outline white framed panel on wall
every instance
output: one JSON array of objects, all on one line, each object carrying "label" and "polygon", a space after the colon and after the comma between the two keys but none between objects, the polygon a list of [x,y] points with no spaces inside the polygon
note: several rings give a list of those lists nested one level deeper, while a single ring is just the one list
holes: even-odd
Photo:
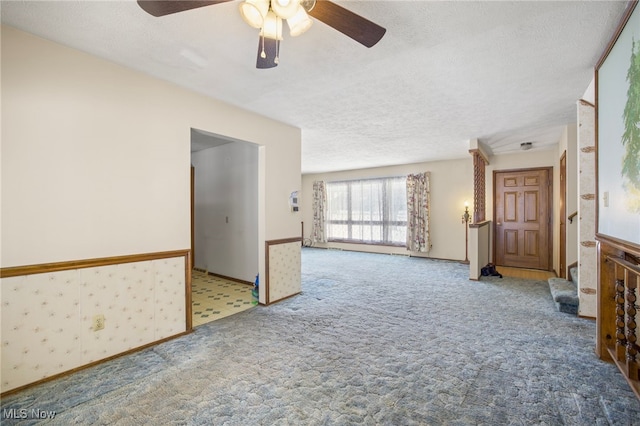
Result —
[{"label": "white framed panel on wall", "polygon": [[267,270],[266,274],[265,287],[266,305],[295,295],[301,293],[301,238],[297,237],[288,239],[268,241],[266,243],[266,266]]}]

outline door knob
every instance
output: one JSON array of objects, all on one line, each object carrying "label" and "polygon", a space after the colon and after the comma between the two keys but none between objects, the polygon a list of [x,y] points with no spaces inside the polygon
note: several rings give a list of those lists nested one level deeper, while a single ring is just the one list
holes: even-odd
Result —
[{"label": "door knob", "polygon": [[497,226],[501,226],[502,225],[501,222],[497,222],[496,224]]}]

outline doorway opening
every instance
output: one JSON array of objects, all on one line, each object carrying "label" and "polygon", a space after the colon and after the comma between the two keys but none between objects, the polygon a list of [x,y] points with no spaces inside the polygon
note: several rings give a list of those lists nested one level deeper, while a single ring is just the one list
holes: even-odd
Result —
[{"label": "doorway opening", "polygon": [[254,282],[259,270],[258,250],[259,228],[259,145],[234,139],[197,129],[191,129],[191,190],[192,280],[192,318],[194,327],[254,307],[252,292]]}]

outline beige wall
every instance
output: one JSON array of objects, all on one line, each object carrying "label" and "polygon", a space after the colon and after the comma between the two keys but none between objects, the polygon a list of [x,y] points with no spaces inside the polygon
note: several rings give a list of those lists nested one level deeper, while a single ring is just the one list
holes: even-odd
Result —
[{"label": "beige wall", "polygon": [[[346,171],[322,174],[313,174],[303,175],[302,198],[302,219],[304,223],[305,237],[310,237],[312,222],[312,185],[315,180],[322,180],[326,181],[402,175],[427,171],[431,171],[431,199],[432,209],[431,216],[432,250],[425,256],[442,259],[463,260],[465,255],[464,248],[465,235],[461,220],[465,200],[469,201],[471,212],[473,208],[473,171],[472,156],[467,159],[421,163],[398,166]],[[490,157],[490,163],[486,168],[486,192],[487,220],[493,220],[493,171],[543,167],[553,167],[554,188],[553,193],[554,224],[553,249],[553,266],[556,271],[559,260],[559,243],[557,225],[559,217],[558,198],[559,179],[558,168],[558,149],[540,151],[527,151]],[[335,243],[326,243],[317,246],[374,252],[408,254],[405,248]],[[425,255],[417,253],[411,253],[416,256]]]},{"label": "beige wall", "polygon": [[484,221],[481,226],[475,225],[470,226],[469,233],[469,278],[472,280],[478,280],[481,275],[482,268],[487,265],[490,261],[491,234],[493,230],[493,221]]},{"label": "beige wall", "polygon": [[261,145],[262,169],[261,213],[264,240],[299,236],[299,219],[288,210],[288,193],[300,187],[301,133],[298,129],[185,90],[162,81],[8,27],[2,27],[2,267],[190,248],[189,177],[191,127]]},{"label": "beige wall", "polygon": [[[456,160],[420,163],[399,166],[375,168],[329,173],[303,175],[303,181],[301,201],[302,205],[302,219],[304,223],[305,237],[309,237],[312,227],[312,186],[314,181],[321,180],[328,182],[340,180],[408,175],[406,174],[430,171],[431,201],[431,210],[430,214],[431,228],[431,241],[432,247],[429,253],[412,253],[412,255],[444,259],[463,260],[465,256],[465,229],[461,222],[461,217],[464,211],[464,202],[468,201],[471,205],[473,201],[473,169],[472,156],[467,158]],[[321,246],[374,252],[408,254],[405,248],[356,244],[347,244],[329,243]]]},{"label": "beige wall", "polygon": [[[8,267],[190,249],[190,129],[194,128],[259,145],[259,268],[262,279],[265,273],[264,240],[296,237],[300,234],[300,216],[289,212],[288,193],[301,187],[301,130],[197,94],[129,69],[11,28],[2,26],[2,97],[2,144],[1,267]],[[75,326],[85,328],[84,314],[68,311],[62,303],[51,314],[70,317]],[[154,301],[153,312],[161,303],[185,307],[185,293],[181,291],[171,294],[168,300]],[[184,310],[172,316],[171,335],[186,330]],[[119,278],[114,275],[96,284],[107,288],[105,299],[114,296]],[[24,340],[29,341],[38,330],[39,318],[23,323]],[[12,284],[29,287],[32,280],[2,279],[2,299]],[[129,341],[145,345],[159,336],[148,332],[140,342],[135,331]],[[119,330],[134,330],[134,321],[124,322]],[[184,275],[174,275],[170,283],[184,283]],[[2,321],[3,335],[9,324],[4,308]],[[23,302],[37,304],[37,300],[27,292]],[[131,309],[139,303],[129,299],[122,308]],[[11,361],[2,350],[3,371]],[[106,329],[95,333],[109,333],[110,318],[106,318]],[[45,359],[48,353],[36,351],[35,356]],[[72,363],[63,369],[79,367],[79,363]],[[151,285],[149,277],[139,285]]]}]

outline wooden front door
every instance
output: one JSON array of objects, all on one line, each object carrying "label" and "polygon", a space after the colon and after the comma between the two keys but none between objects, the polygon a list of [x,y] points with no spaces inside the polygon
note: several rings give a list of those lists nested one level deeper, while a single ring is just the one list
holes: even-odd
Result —
[{"label": "wooden front door", "polygon": [[507,171],[494,171],[494,183],[495,257],[497,265],[506,266],[549,270],[552,264],[551,221],[551,197],[552,193],[551,168],[534,169]]}]

